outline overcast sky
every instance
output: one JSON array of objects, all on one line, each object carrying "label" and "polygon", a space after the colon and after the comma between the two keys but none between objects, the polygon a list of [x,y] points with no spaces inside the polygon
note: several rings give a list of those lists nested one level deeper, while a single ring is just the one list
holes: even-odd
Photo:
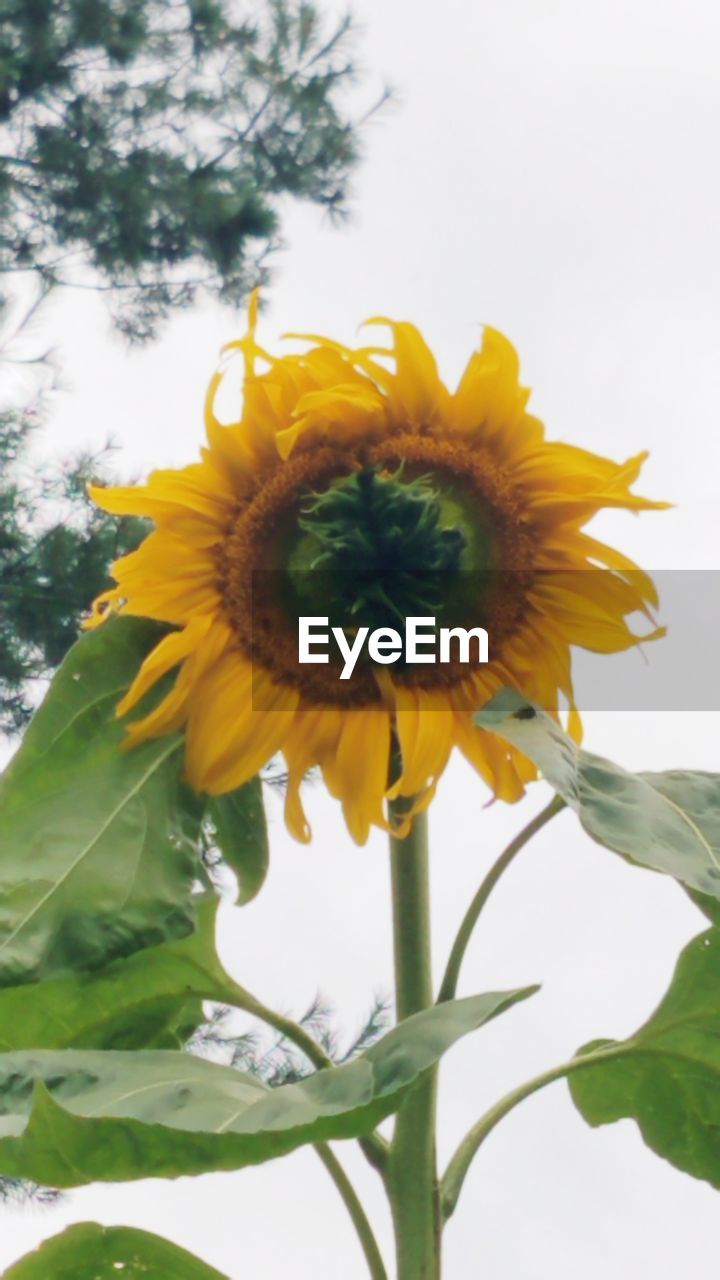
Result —
[{"label": "overcast sky", "polygon": [[[313,209],[291,210],[263,321],[265,342],[292,328],[323,331],[351,341],[362,318],[382,312],[419,323],[452,381],[487,321],[508,333],[520,351],[525,382],[550,435],[620,458],[651,448],[640,491],[677,504],[669,514],[605,515],[594,528],[651,569],[717,567],[720,361],[720,217],[716,151],[720,113],[720,7],[707,0],[456,0],[355,0],[365,64],[397,88],[397,106],[368,129],[351,224],[337,232]],[[541,981],[543,992],[453,1049],[441,1072],[440,1152],[444,1164],[467,1127],[506,1089],[598,1036],[625,1036],[646,1018],[667,986],[678,952],[703,923],[678,887],[593,845],[564,813],[524,853],[493,898],[462,975],[462,994]],[[717,1263],[717,1194],[650,1154],[630,1121],[593,1132],[580,1120],[561,1082],[523,1105],[497,1130],[476,1162],[445,1240],[449,1280],[575,1280],[647,1273],[664,1280]],[[307,798],[316,838],[308,849],[293,844],[273,810],[271,874],[259,901],[242,910],[223,910],[221,952],[237,978],[269,1003],[299,1014],[319,988],[336,1006],[348,1034],[359,1024],[375,992],[390,990],[388,859],[382,836],[358,851],[348,840],[335,805],[316,787]],[[0,1263],[3,1267],[67,1223],[88,1218],[155,1229],[191,1249],[234,1279],[365,1277],[362,1256],[326,1173],[310,1150],[237,1174],[77,1191],[53,1211],[3,1211]],[[60,343],[67,390],[59,397],[44,447],[54,450],[118,440],[118,468],[135,472],[191,461],[200,443],[202,396],[220,344],[243,330],[245,321],[215,307],[179,317],[155,346],[131,355],[107,329],[99,302],[65,296],[46,315],[47,331]],[[482,809],[488,795],[460,760],[444,777],[431,817],[435,958],[440,972],[455,926],[495,850],[548,800],[540,783],[519,807]],[[718,767],[719,713],[596,714],[587,718],[586,745],[633,768]],[[342,1144],[387,1249],[391,1234],[374,1173]]]}]

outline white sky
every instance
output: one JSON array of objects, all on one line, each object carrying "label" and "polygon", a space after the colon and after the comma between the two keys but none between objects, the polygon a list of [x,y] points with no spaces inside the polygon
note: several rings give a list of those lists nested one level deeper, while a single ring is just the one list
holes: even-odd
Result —
[{"label": "white sky", "polygon": [[[618,457],[653,449],[640,490],[678,504],[670,514],[604,516],[595,528],[651,569],[716,567],[720,292],[717,124],[720,107],[720,9],[708,0],[445,0],[356,0],[366,64],[398,87],[399,106],[367,131],[367,161],[357,176],[354,222],[335,232],[314,209],[291,210],[264,321],[266,341],[289,329],[319,330],[350,339],[365,316],[383,312],[420,323],[451,379],[459,371],[485,320],[504,330],[520,349],[525,380],[551,435]],[[454,1049],[443,1066],[440,1141],[443,1164],[470,1123],[509,1086],[562,1059],[591,1037],[628,1035],[647,1016],[666,987],[679,949],[703,924],[675,884],[629,866],[591,843],[565,813],[523,855],[494,896],[463,972],[462,993],[542,981],[542,993]],[[717,1258],[716,1193],[650,1154],[629,1122],[592,1132],[574,1111],[562,1082],[525,1104],[491,1137],[474,1166],[446,1238],[446,1272],[454,1280],[566,1280],[643,1273],[670,1280]],[[382,837],[358,851],[347,839],[337,811],[317,787],[308,797],[316,838],[308,849],[292,844],[274,812],[272,873],[260,900],[241,911],[223,911],[222,953],[238,979],[268,1002],[299,1014],[319,987],[335,1004],[348,1031],[360,1022],[374,991],[390,989],[389,871]],[[365,1277],[363,1260],[331,1184],[312,1151],[236,1174],[77,1191],[54,1211],[3,1211],[2,1267],[69,1222],[91,1218],[155,1229],[191,1249],[236,1280],[247,1277]],[[157,345],[131,355],[108,332],[98,302],[64,296],[46,318],[48,331],[60,344],[66,384],[48,433],[48,447],[59,450],[117,439],[122,471],[191,461],[200,441],[202,396],[220,344],[244,328],[244,319],[213,308],[179,317]],[[440,971],[456,924],[495,850],[548,799],[540,785],[520,807],[482,811],[487,796],[469,769],[457,761],[444,778],[431,818],[436,960]],[[631,767],[718,767],[718,714],[597,714],[587,720],[586,745]],[[375,1175],[344,1144],[338,1149],[354,1172],[389,1253],[389,1227]]]}]

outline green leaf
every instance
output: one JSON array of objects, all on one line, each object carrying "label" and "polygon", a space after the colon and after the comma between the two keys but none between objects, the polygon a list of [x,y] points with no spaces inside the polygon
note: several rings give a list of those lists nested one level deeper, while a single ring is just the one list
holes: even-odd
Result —
[{"label": "green leaf", "polygon": [[224,860],[236,875],[238,880],[237,905],[245,905],[258,894],[266,878],[269,862],[269,846],[261,780],[258,776],[235,791],[209,799],[208,814],[214,826],[218,847]]},{"label": "green leaf", "polygon": [[107,1227],[91,1223],[81,1223],[68,1228],[60,1234],[44,1242],[39,1249],[26,1256],[3,1273],[3,1280],[91,1280],[117,1280],[119,1274],[126,1280],[198,1280],[228,1280],[228,1278],[178,1246],[154,1234],[128,1227]]},{"label": "green leaf", "polygon": [[21,1049],[94,1048],[111,1049],[180,1048],[203,1019],[202,999],[235,1003],[240,992],[226,975],[214,951],[214,929],[217,900],[209,896],[198,905],[198,930],[184,939],[145,949],[93,973],[81,973],[29,985],[0,989],[0,1052]]},{"label": "green leaf", "polygon": [[679,770],[660,773],[632,773],[606,759],[580,749],[547,712],[511,688],[501,690],[475,717],[475,723],[509,741],[536,764],[547,781],[578,815],[584,828],[593,839],[634,863],[674,877],[688,887],[714,899],[720,899],[720,775]]},{"label": "green leaf", "polygon": [[584,1055],[599,1050],[610,1055],[604,1060],[575,1069],[569,1080],[573,1101],[589,1124],[597,1126],[625,1118],[635,1119],[648,1146],[675,1166],[720,1188],[720,929],[713,928],[693,940],[681,954],[669,991],[649,1021],[626,1042],[596,1041],[579,1051]]},{"label": "green leaf", "polygon": [[116,704],[159,634],[157,626],[138,619],[119,619],[84,636],[67,655],[0,786],[0,986],[30,982],[104,964],[122,955],[190,933],[194,925],[193,881],[198,875],[199,800],[181,781],[181,739],[173,734],[125,752],[119,749],[125,732],[115,715]]},{"label": "green leaf", "polygon": [[48,1186],[69,1187],[96,1181],[122,1181],[152,1176],[171,1177],[238,1168],[285,1154],[304,1144],[364,1135],[399,1106],[409,1087],[458,1039],[535,991],[536,987],[444,1003],[406,1020],[351,1063],[322,1071],[293,1084],[271,1089],[254,1076],[186,1054],[167,1051],[47,1051],[0,1054],[0,1174],[34,1179]]},{"label": "green leaf", "polygon": [[693,889],[684,886],[688,895],[693,902],[706,917],[709,920],[715,925],[720,925],[720,901],[708,895],[703,894]]}]

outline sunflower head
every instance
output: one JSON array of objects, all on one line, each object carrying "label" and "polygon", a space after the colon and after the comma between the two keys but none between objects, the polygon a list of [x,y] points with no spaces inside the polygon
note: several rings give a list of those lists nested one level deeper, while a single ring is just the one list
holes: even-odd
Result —
[{"label": "sunflower head", "polygon": [[[473,724],[473,714],[501,685],[513,685],[557,715],[560,696],[568,704],[571,730],[580,731],[572,693],[570,651],[572,644],[609,654],[638,642],[626,618],[657,603],[652,582],[627,557],[587,535],[583,526],[602,508],[644,509],[663,506],[631,494],[644,454],[620,465],[575,447],[545,441],[542,423],[528,414],[515,351],[502,335],[489,328],[453,394],[444,386],[429,348],[413,325],[379,320],[391,333],[391,345],[351,347],[309,335],[302,351],[275,357],[256,343],[256,298],[246,336],[226,349],[227,363],[211,381],[206,408],[207,445],[199,461],[177,471],[155,471],[144,486],[93,490],[94,499],[108,511],[149,516],[156,526],[140,548],[114,565],[115,587],[96,601],[91,626],[111,611],[153,617],[172,628],[145,661],[118,710],[127,714],[160,677],[177,668],[175,686],[152,712],[129,725],[129,744],[185,727],[187,779],[198,789],[217,794],[239,786],[282,751],[289,775],[286,809],[288,827],[301,841],[310,838],[299,787],[309,768],[319,766],[330,792],[342,802],[350,833],[362,844],[373,824],[387,828],[389,799],[410,796],[406,820],[428,803],[453,748],[460,748],[500,799],[516,800],[535,771],[519,752]],[[298,618],[322,615],[351,642],[360,628],[400,630],[409,617],[432,616],[438,626],[487,629],[491,659],[482,667],[457,655],[443,665],[380,662],[366,655],[346,681],[337,651],[321,666],[298,662]],[[223,424],[216,411],[218,389],[235,355],[244,361],[244,398],[236,420]]]}]

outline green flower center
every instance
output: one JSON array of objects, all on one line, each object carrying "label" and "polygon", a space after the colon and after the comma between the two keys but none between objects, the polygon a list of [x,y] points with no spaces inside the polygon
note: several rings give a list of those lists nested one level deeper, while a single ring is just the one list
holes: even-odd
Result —
[{"label": "green flower center", "polygon": [[370,466],[334,481],[324,492],[311,494],[303,501],[286,559],[286,574],[298,614],[329,616],[331,625],[403,628],[407,616],[434,616],[439,626],[461,622],[472,599],[476,607],[480,585],[491,567],[490,536],[465,496],[427,475],[405,478],[402,467],[390,475]]}]

